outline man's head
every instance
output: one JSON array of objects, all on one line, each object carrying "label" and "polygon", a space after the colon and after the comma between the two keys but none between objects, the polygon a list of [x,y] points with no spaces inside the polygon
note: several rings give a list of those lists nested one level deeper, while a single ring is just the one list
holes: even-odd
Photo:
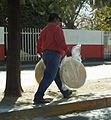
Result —
[{"label": "man's head", "polygon": [[52,22],[57,20],[61,21],[61,19],[57,13],[50,13],[48,20],[48,22]]}]

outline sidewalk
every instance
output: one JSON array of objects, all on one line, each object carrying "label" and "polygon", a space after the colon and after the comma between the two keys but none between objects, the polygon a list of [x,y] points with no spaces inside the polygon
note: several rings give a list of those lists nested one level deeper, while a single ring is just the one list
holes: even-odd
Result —
[{"label": "sidewalk", "polygon": [[[50,104],[38,105],[33,105],[33,97],[38,85],[35,80],[34,75],[34,70],[24,71],[22,71],[22,86],[24,90],[24,92],[20,98],[4,98],[3,95],[4,87],[0,88],[0,120],[30,120],[33,118],[31,117],[48,116],[64,114],[72,112],[79,112],[94,109],[105,108],[111,106],[111,81],[111,77],[106,74],[105,75],[103,70],[105,70],[107,74],[109,72],[110,75],[110,68],[111,66],[100,66],[96,67],[89,67],[85,70],[87,70],[87,74],[90,75],[92,72],[93,76],[87,76],[87,79],[85,85],[78,89],[77,90],[73,89],[73,94],[71,98],[67,99],[63,99],[61,94],[55,84],[56,83],[52,83],[52,84],[48,89],[46,93],[45,97],[52,98],[53,98],[53,100]],[[101,77],[98,78],[99,75],[94,75],[96,73],[96,69],[98,70],[97,73],[100,71],[100,73]],[[5,79],[5,74],[3,71],[3,79]],[[102,78],[102,74],[104,77],[106,78]],[[108,67],[107,68],[107,69],[104,68]],[[1,81],[1,77],[0,79]],[[90,77],[90,81],[89,79]]]},{"label": "sidewalk", "polygon": [[[110,83],[106,89],[103,89],[101,85],[100,87],[102,88],[97,88],[98,87],[97,83],[92,83],[91,82],[89,86],[88,83],[81,88],[76,91],[74,90],[72,97],[67,100],[68,99],[62,99],[61,93],[59,92],[54,83],[51,86],[46,93],[46,96],[44,97],[53,98],[53,100],[50,104],[38,105],[33,105],[33,96],[36,90],[36,87],[38,86],[31,86],[27,88],[24,88],[24,91],[23,96],[17,99],[13,98],[3,98],[3,93],[0,93],[1,98],[0,109],[0,120],[26,120],[26,118],[29,120],[30,120],[34,117],[38,117],[42,116],[46,117],[48,116],[59,115],[74,112],[78,112],[96,109],[103,108],[105,108],[111,106],[111,96],[109,87],[111,86],[111,81]],[[96,89],[91,92],[94,85],[96,88]],[[91,87],[91,89],[88,93],[87,88]],[[105,82],[109,82],[110,81],[109,79]],[[102,81],[104,81],[103,79]]]}]

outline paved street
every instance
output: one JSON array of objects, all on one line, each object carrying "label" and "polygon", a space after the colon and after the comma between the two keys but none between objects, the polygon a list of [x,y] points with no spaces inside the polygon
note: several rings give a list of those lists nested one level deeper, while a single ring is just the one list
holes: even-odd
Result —
[{"label": "paved street", "polygon": [[[95,66],[87,66],[85,67],[87,75],[86,81],[87,80],[92,80],[104,78],[111,78],[111,65],[99,65]],[[23,86],[28,86],[36,84],[36,83],[34,75],[34,70],[30,70],[26,69],[28,70],[22,70],[21,73],[21,82]],[[6,76],[6,71],[0,71],[0,88],[4,88],[3,89],[5,88]]]},{"label": "paved street", "polygon": [[[36,85],[36,83],[34,75],[34,70],[22,70],[21,73],[21,84],[24,86],[33,86],[35,83]],[[0,88],[4,89],[5,88],[6,78],[6,71],[0,71]]]}]

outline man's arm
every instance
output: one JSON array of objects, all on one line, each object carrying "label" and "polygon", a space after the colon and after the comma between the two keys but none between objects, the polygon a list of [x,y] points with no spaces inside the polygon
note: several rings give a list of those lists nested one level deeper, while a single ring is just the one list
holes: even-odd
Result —
[{"label": "man's arm", "polygon": [[55,38],[56,42],[58,45],[59,47],[60,45],[60,49],[61,48],[65,51],[68,56],[70,56],[70,52],[71,53],[66,44],[64,34],[62,28],[61,28],[58,26],[57,26],[55,34]]},{"label": "man's arm", "polygon": [[36,46],[37,46],[37,53],[41,56],[42,56],[43,48],[43,43],[42,45],[43,40],[42,42],[42,37],[41,34],[39,38]]}]

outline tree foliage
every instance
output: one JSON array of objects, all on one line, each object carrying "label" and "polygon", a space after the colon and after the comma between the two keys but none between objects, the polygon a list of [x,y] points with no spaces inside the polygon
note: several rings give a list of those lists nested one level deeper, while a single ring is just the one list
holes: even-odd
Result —
[{"label": "tree foliage", "polygon": [[[84,4],[86,0],[57,0],[39,0],[41,1],[32,0],[34,1],[28,0],[25,3],[24,9],[23,7],[22,9],[22,23],[23,23],[25,24],[21,26],[26,26],[26,22],[28,26],[29,25],[39,27],[41,27],[45,25],[46,25],[49,13],[54,12],[55,12],[59,13],[62,18],[62,20],[64,24],[67,28],[77,28],[77,24],[75,24],[75,22],[80,11]],[[28,18],[28,22],[27,20]],[[31,19],[31,23],[30,21]],[[31,24],[32,23],[34,24]]]},{"label": "tree foliage", "polygon": [[81,17],[81,21],[83,21],[80,23],[84,24],[80,27],[84,29],[97,30],[110,31],[111,29],[111,7],[110,9],[111,5],[111,1],[109,0],[103,1],[105,0],[95,0],[95,3],[94,0],[89,0],[88,3],[92,9],[91,15],[89,16],[85,16],[85,15]]},{"label": "tree foliage", "polygon": [[[98,14],[94,12],[96,11],[104,8],[104,6],[111,6],[111,0],[20,0],[21,2],[21,17],[20,15],[21,22],[21,26],[24,27],[37,27],[41,28],[45,26],[47,23],[48,16],[50,12],[55,12],[59,13],[62,18],[63,24],[66,28],[76,29],[77,28],[83,27],[86,29],[96,29],[95,25],[97,25],[97,23],[95,23],[94,18],[95,16],[99,16],[94,14]],[[4,26],[6,23],[7,18],[7,14],[6,9],[7,9],[6,4],[6,0],[0,0],[0,25]],[[94,11],[93,17],[91,16],[87,16],[83,14],[81,16],[80,13],[81,9],[87,4],[85,3],[88,3]]]},{"label": "tree foliage", "polygon": [[97,9],[102,8],[105,6],[110,6],[111,4],[111,0],[88,0],[88,2],[93,9]]},{"label": "tree foliage", "polygon": [[97,10],[96,9],[95,16],[94,20],[96,24],[96,29],[107,31],[111,31],[111,7],[106,6],[102,8],[101,8]]},{"label": "tree foliage", "polygon": [[7,4],[6,0],[0,0],[0,26],[4,26],[6,24],[7,12],[7,6],[6,2]]},{"label": "tree foliage", "polygon": [[[45,0],[40,0],[42,1],[38,1],[37,5],[40,5],[38,6],[39,10],[38,8],[38,13],[42,15],[40,16],[46,15],[44,16],[48,16],[50,12],[54,12],[52,11],[59,13],[62,19],[62,21],[66,27],[67,28],[77,28],[77,24],[75,24],[75,22],[78,16],[80,11],[84,4],[86,0],[47,0],[49,1]],[[42,3],[42,5],[39,9],[39,7]]]},{"label": "tree foliage", "polygon": [[[87,0],[21,0],[21,6],[22,4],[21,11],[22,11],[21,14],[21,23],[22,27],[30,26],[31,27],[44,27],[42,26],[46,25],[48,16],[50,12],[55,12],[59,13],[62,18],[63,22],[67,29],[68,28],[77,28],[77,25],[79,25],[75,23],[78,17],[80,11],[86,1]],[[5,16],[6,18],[7,14],[7,12]]]}]

